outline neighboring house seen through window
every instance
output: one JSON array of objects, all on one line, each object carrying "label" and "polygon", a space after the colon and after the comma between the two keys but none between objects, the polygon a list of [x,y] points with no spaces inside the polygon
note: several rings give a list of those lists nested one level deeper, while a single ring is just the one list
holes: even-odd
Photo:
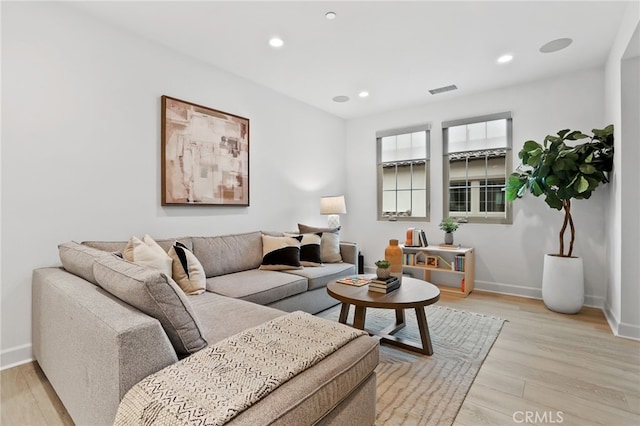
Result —
[{"label": "neighboring house seen through window", "polygon": [[504,187],[511,169],[512,123],[510,113],[501,113],[487,116],[443,122],[444,160],[444,217],[450,216],[463,221],[479,223],[512,223],[510,207],[505,201]]},{"label": "neighboring house seen through window", "polygon": [[378,198],[378,220],[429,220],[429,124],[407,128],[383,131],[377,132]]}]

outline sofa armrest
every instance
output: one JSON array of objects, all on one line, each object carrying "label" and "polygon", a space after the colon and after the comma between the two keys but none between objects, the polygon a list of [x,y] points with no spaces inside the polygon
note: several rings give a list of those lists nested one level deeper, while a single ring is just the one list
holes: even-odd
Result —
[{"label": "sofa armrest", "polygon": [[349,263],[356,265],[356,270],[357,272],[358,258],[358,248],[356,243],[348,242],[344,242],[340,241],[340,251],[342,258],[344,262]]},{"label": "sofa armrest", "polygon": [[42,268],[34,270],[32,284],[32,333],[34,354],[36,359],[76,424],[112,424],[121,398],[132,386],[143,378],[177,361],[177,356],[159,322],[155,319],[139,311],[85,280],[60,268]]}]

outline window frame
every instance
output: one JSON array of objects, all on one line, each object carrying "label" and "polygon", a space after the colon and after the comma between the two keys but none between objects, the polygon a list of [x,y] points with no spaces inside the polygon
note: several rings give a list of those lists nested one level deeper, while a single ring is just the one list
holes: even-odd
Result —
[{"label": "window frame", "polygon": [[[452,127],[492,121],[497,120],[506,119],[507,143],[505,147],[501,148],[492,148],[464,151],[460,152],[475,152],[479,153],[492,151],[505,150],[505,185],[511,172],[513,171],[512,164],[513,128],[512,117],[511,112],[498,113],[447,121],[442,121],[443,153],[443,217],[455,217],[459,222],[474,223],[505,224],[513,224],[513,216],[511,203],[505,202],[505,212],[498,217],[494,214],[497,212],[484,212],[484,216],[477,216],[469,215],[469,212],[450,212],[449,208],[450,198],[449,188],[450,186],[450,160],[448,130]],[[485,181],[497,179],[487,177],[485,164]],[[484,157],[486,162],[490,157],[485,153]]]},{"label": "window frame", "polygon": [[[430,200],[431,196],[430,179],[430,156],[431,140],[430,133],[431,127],[430,123],[422,124],[380,131],[376,131],[376,159],[377,181],[377,221],[399,221],[430,222]],[[399,165],[403,163],[417,164],[424,161],[425,171],[425,180],[424,184],[425,192],[425,216],[403,216],[397,215],[388,216],[383,214],[383,173],[384,165],[388,165],[392,164]],[[418,132],[425,132],[425,157],[418,160],[414,159],[401,160],[382,162],[382,138],[390,136],[395,136]],[[398,193],[397,185],[394,192]],[[413,193],[413,187],[409,190]]]}]

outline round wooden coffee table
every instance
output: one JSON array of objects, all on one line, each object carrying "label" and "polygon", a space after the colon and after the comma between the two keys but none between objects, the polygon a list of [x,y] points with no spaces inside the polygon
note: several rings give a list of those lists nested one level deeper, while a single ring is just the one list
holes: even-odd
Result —
[{"label": "round wooden coffee table", "polygon": [[[386,294],[369,291],[367,285],[358,287],[333,281],[327,284],[328,294],[342,303],[339,321],[345,325],[350,305],[355,305],[355,313],[353,327],[365,330],[366,310],[368,308],[394,309],[396,313],[396,323],[380,331],[366,330],[371,334],[381,337],[381,341],[392,345],[423,354],[432,355],[433,351],[424,307],[437,302],[440,296],[440,290],[434,285],[425,281],[409,277],[403,277],[401,285],[398,289]],[[406,326],[404,309],[415,308],[422,347],[409,340],[392,335]]]}]

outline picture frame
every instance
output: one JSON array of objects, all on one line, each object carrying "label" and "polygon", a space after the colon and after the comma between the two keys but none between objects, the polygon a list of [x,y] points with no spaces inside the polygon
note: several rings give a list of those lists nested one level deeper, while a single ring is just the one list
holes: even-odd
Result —
[{"label": "picture frame", "polygon": [[244,117],[163,95],[161,101],[161,205],[249,206],[249,139],[250,120]]},{"label": "picture frame", "polygon": [[426,258],[426,265],[429,266],[434,267],[438,267],[438,258],[437,256],[433,256],[427,255]]}]

